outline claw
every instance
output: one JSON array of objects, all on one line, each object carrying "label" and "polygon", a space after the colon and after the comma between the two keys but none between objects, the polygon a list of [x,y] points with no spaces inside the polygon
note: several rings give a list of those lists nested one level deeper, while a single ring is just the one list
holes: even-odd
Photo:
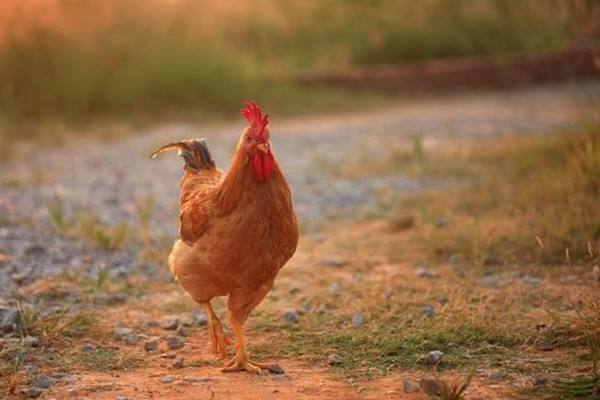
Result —
[{"label": "claw", "polygon": [[262,374],[267,373],[269,368],[270,364],[260,363],[248,360],[247,358],[240,358],[236,356],[225,363],[221,371],[225,373],[233,372],[244,371],[256,374]]}]

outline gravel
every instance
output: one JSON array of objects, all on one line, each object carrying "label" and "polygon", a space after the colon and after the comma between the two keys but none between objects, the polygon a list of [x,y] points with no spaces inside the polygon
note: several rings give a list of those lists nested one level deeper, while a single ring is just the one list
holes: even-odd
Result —
[{"label": "gravel", "polygon": [[149,340],[144,343],[144,349],[149,352],[158,350],[159,346],[159,340],[157,339],[152,339],[150,340]]},{"label": "gravel", "polygon": [[341,364],[343,362],[343,358],[338,354],[337,353],[333,353],[328,356],[328,364],[333,366]]},{"label": "gravel", "polygon": [[80,350],[83,352],[95,352],[97,349],[98,348],[94,345],[89,343],[85,343],[80,346]]},{"label": "gravel", "polygon": [[295,324],[299,322],[299,318],[297,312],[294,310],[286,310],[283,315],[283,319],[287,322]]},{"label": "gravel", "polygon": [[365,321],[365,317],[361,314],[354,314],[352,318],[352,323],[354,327],[360,327],[364,325]]},{"label": "gravel", "polygon": [[163,328],[166,330],[175,330],[179,327],[180,323],[180,320],[177,318],[173,318],[166,320],[163,325]]},{"label": "gravel", "polygon": [[427,354],[426,359],[427,364],[431,365],[435,365],[439,364],[442,360],[444,353],[438,350],[434,350],[432,351],[431,351]]},{"label": "gravel", "polygon": [[185,340],[183,337],[179,336],[168,336],[166,339],[168,349],[171,350],[177,350],[183,348],[185,344]]},{"label": "gravel", "polygon": [[[53,230],[48,204],[57,204],[68,219],[82,209],[109,225],[124,223],[136,227],[139,223],[139,203],[145,199],[156,201],[156,207],[149,224],[155,235],[177,237],[176,218],[182,160],[172,154],[150,161],[147,156],[154,148],[167,142],[204,135],[218,165],[226,170],[234,146],[243,127],[240,118],[233,123],[212,129],[180,124],[167,125],[116,141],[76,141],[45,151],[36,150],[35,157],[16,157],[13,162],[4,164],[0,173],[0,277],[0,298],[14,297],[19,287],[43,277],[68,273],[94,277],[100,267],[107,268],[111,277],[122,277],[136,270],[151,276],[158,272],[157,266],[138,262],[138,249],[131,245],[125,250],[108,253],[82,241],[64,238]],[[578,92],[568,85],[557,85],[504,92],[460,95],[408,101],[377,111],[320,117],[300,118],[291,120],[273,119],[272,138],[274,151],[292,187],[296,212],[308,232],[330,217],[350,219],[369,210],[391,216],[392,209],[381,208],[381,196],[441,187],[442,183],[425,179],[407,177],[397,174],[351,177],[340,174],[347,165],[359,165],[367,160],[382,160],[392,156],[395,149],[410,146],[411,138],[420,135],[427,145],[441,139],[482,138],[506,134],[542,133],[573,125],[578,121],[580,108]],[[112,304],[118,304],[127,299],[120,295],[106,300]],[[590,93],[598,89],[599,83],[589,82],[586,87]]]}]

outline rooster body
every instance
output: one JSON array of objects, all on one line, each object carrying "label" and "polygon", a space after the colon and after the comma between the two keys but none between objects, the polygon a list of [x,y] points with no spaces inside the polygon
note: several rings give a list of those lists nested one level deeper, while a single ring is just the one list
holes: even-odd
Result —
[{"label": "rooster body", "polygon": [[215,351],[225,358],[226,341],[220,321],[209,303],[215,297],[228,296],[228,308],[236,341],[236,357],[225,365],[224,371],[244,370],[258,372],[268,366],[250,361],[246,354],[242,327],[251,311],[262,301],[272,288],[277,273],[294,254],[298,239],[298,231],[289,186],[271,151],[269,139],[268,120],[254,103],[248,103],[243,113],[250,123],[240,138],[229,172],[225,173],[217,168],[203,139],[192,139],[163,146],[153,153],[153,157],[164,151],[177,149],[185,162],[180,195],[179,236],[169,256],[169,267],[174,276],[190,296],[204,307],[209,319],[209,332]]}]

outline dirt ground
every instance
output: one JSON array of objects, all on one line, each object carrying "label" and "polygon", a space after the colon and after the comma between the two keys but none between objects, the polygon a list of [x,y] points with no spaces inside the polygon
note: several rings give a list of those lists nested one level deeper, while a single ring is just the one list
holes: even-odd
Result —
[{"label": "dirt ground", "polygon": [[[3,362],[1,387],[6,398],[83,399],[429,399],[422,381],[430,376],[436,382],[462,382],[473,374],[464,399],[542,398],[552,379],[570,366],[579,371],[590,371],[581,347],[540,346],[546,327],[553,327],[552,313],[573,312],[571,300],[578,296],[595,296],[599,287],[588,264],[544,265],[483,258],[478,271],[457,256],[436,257],[428,238],[474,221],[437,210],[430,220],[420,217],[419,195],[424,192],[451,193],[455,181],[385,169],[378,161],[395,158],[408,147],[413,155],[462,143],[485,143],[507,136],[546,135],[578,124],[590,104],[588,96],[600,93],[597,82],[583,86],[562,85],[499,93],[485,93],[403,101],[386,109],[348,116],[327,116],[278,122],[273,116],[274,149],[290,181],[302,229],[298,252],[280,274],[271,293],[250,318],[247,327],[250,352],[259,360],[275,361],[284,371],[261,375],[219,372],[220,360],[212,353],[202,314],[169,275],[164,260],[175,235],[180,160],[172,156],[153,163],[146,159],[152,148],[176,138],[205,135],[219,165],[225,167],[240,124],[212,127],[172,125],[113,142],[76,141],[3,166],[0,177],[0,320],[3,324],[0,349]],[[443,361],[426,362],[432,350],[443,349]],[[167,349],[167,344],[175,335],[181,342],[180,348]],[[215,310],[227,322],[224,305],[219,299]],[[144,349],[153,340],[158,343],[158,349]],[[10,324],[11,311],[21,316]],[[399,211],[398,204],[413,204]]]}]

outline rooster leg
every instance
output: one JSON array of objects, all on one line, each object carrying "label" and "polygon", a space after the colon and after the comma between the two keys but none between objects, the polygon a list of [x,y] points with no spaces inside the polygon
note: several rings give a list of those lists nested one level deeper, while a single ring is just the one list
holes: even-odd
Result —
[{"label": "rooster leg", "polygon": [[208,330],[209,336],[213,345],[213,351],[221,357],[224,361],[226,357],[226,350],[227,340],[224,334],[223,327],[221,322],[216,314],[212,308],[209,302],[204,302],[202,305],[208,318]]},{"label": "rooster leg", "polygon": [[236,347],[236,354],[234,358],[226,363],[221,372],[228,372],[245,371],[259,374],[266,370],[270,369],[271,364],[254,362],[249,359],[246,349],[245,342],[245,337],[243,329],[243,325],[249,314],[264,298],[270,290],[272,286],[272,281],[271,283],[252,290],[247,290],[239,289],[231,293],[228,302],[228,307],[230,312],[231,324],[236,340],[235,349]]}]

